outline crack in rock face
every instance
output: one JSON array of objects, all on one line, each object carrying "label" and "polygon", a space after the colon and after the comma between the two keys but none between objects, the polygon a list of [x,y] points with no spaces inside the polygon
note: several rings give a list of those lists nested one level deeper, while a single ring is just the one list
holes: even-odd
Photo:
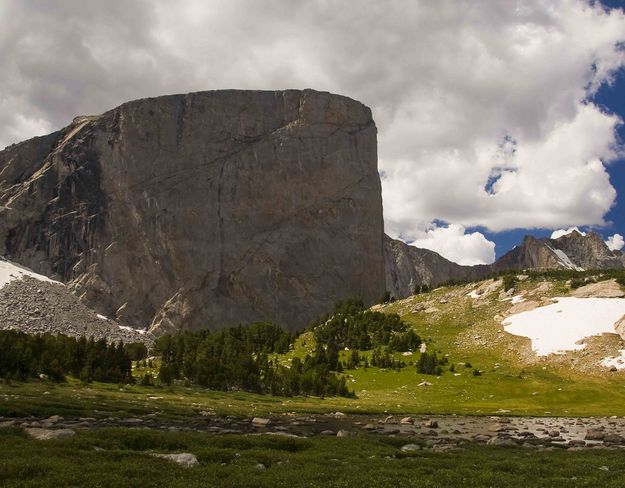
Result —
[{"label": "crack in rock face", "polygon": [[55,133],[13,145],[0,152],[0,255],[67,284],[83,304],[123,325],[148,328],[157,333],[180,329],[214,328],[268,319],[294,330],[329,310],[338,299],[357,296],[370,303],[384,291],[383,226],[380,180],[377,169],[376,128],[368,108],[349,98],[311,90],[263,91],[226,90],[134,100],[99,116],[76,118],[71,126]]}]

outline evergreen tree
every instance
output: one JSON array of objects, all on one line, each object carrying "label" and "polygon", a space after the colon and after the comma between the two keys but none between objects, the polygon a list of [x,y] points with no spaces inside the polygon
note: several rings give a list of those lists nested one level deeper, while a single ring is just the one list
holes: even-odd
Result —
[{"label": "evergreen tree", "polygon": [[442,370],[440,366],[440,361],[435,353],[430,353],[421,353],[416,367],[418,373],[425,374],[434,375],[438,375],[442,374]]},{"label": "evergreen tree", "polygon": [[312,355],[307,355],[304,359],[294,358],[289,369],[270,359],[270,355],[287,352],[293,336],[273,324],[259,323],[245,327],[241,326],[221,330],[212,334],[204,332],[193,333],[183,332],[159,338],[155,346],[156,353],[161,355],[161,366],[159,372],[159,380],[166,385],[178,380],[193,382],[208,388],[220,390],[241,390],[287,396],[304,394],[325,395],[351,395],[345,383],[333,372],[342,368],[339,358],[339,348],[335,341],[330,340],[326,346],[318,342]]},{"label": "evergreen tree", "polygon": [[86,381],[121,382],[132,381],[131,370],[131,362],[122,344],[107,344],[104,340],[98,341],[83,338],[77,339],[61,335],[30,335],[16,331],[0,331],[0,377],[23,380],[42,376],[54,381],[63,381],[66,376],[73,376]]}]

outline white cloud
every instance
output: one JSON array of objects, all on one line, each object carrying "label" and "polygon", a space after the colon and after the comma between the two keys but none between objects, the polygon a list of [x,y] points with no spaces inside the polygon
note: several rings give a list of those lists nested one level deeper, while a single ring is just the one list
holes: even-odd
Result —
[{"label": "white cloud", "polygon": [[[495,231],[517,228],[601,225],[616,196],[603,163],[616,158],[615,128],[621,121],[585,100],[601,83],[608,82],[615,68],[624,64],[623,51],[616,47],[625,37],[625,18],[620,11],[606,15],[599,7],[591,8],[580,2],[552,2],[550,9],[528,1],[528,16],[511,10],[495,12],[489,30],[480,21],[460,26],[454,53],[444,55],[446,71],[433,70],[437,90],[425,90],[397,112],[390,130],[382,134],[380,152],[387,177],[383,180],[387,230],[394,235],[418,234],[421,224],[415,217],[427,222],[437,219],[469,226],[481,225]],[[383,146],[386,142],[403,149],[402,140],[411,140],[412,154],[400,154],[398,149],[389,157]],[[593,63],[601,67],[593,71]]]},{"label": "white cloud", "polygon": [[621,250],[625,244],[625,240],[621,234],[616,233],[613,235],[608,237],[608,238],[605,242],[609,249],[614,251],[617,250]]},{"label": "white cloud", "polygon": [[581,231],[578,227],[574,226],[575,227],[570,227],[567,229],[562,229],[554,230],[551,235],[551,239],[557,239],[565,235],[567,235],[575,231],[582,235],[582,236],[586,236],[586,233]]},{"label": "white cloud", "polygon": [[526,227],[559,228],[586,225],[601,225],[616,196],[604,166],[616,156],[615,128],[621,121],[586,100],[625,63],[625,51],[618,46],[625,41],[625,14],[619,10],[604,11],[599,2],[568,0],[502,2],[498,0],[442,0],[431,2],[362,0],[356,10],[350,2],[268,0],[263,2],[231,0],[163,2],[110,0],[106,2],[39,2],[10,0],[1,4],[0,61],[0,146],[67,124],[76,115],[102,112],[126,100],[159,94],[223,88],[281,89],[310,87],[345,94],[371,106],[379,131],[379,152],[387,233],[410,240],[422,237],[437,219],[460,226],[483,226],[493,231]]},{"label": "white cloud", "polygon": [[446,227],[434,227],[425,231],[423,237],[415,240],[410,244],[417,247],[429,249],[437,252],[446,258],[456,263],[465,265],[486,264],[492,263],[495,259],[495,243],[486,239],[484,235],[478,232],[467,234],[464,227],[452,224]]}]

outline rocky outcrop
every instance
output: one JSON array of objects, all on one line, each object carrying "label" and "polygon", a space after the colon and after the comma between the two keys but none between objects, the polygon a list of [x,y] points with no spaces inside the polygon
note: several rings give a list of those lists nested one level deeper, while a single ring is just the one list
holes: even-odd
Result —
[{"label": "rocky outcrop", "polygon": [[71,429],[54,429],[40,428],[37,427],[33,428],[26,428],[25,431],[26,434],[36,440],[45,441],[52,440],[56,440],[69,438],[74,436],[76,432]]},{"label": "rocky outcrop", "polygon": [[614,325],[616,333],[624,340],[625,340],[625,315],[619,319]]},{"label": "rocky outcrop", "polygon": [[433,287],[443,283],[465,280],[478,280],[491,273],[490,266],[485,265],[471,266],[463,266],[450,261],[433,251],[408,245],[401,241],[393,239],[385,235],[384,244],[385,272],[386,288],[394,298],[403,298],[413,294],[415,287],[423,284]]},{"label": "rocky outcrop", "polygon": [[588,232],[585,236],[575,231],[554,240],[550,240],[553,247],[562,251],[568,256],[571,261],[581,268],[591,270],[614,269],[623,268],[622,256],[610,250],[600,235],[594,232]]},{"label": "rocky outcrop", "polygon": [[174,462],[184,467],[192,467],[198,465],[199,463],[196,456],[191,453],[180,453],[176,454],[166,453],[152,453],[151,455],[155,457],[164,459],[169,461]]},{"label": "rocky outcrop", "polygon": [[612,279],[588,284],[572,290],[571,296],[581,298],[621,298],[625,297],[625,294],[616,280]]},{"label": "rocky outcrop", "polygon": [[15,145],[0,152],[0,254],[43,274],[65,281],[80,299],[99,313],[126,325],[147,326],[158,332],[182,328],[211,328],[268,319],[295,329],[328,310],[337,299],[357,295],[370,302],[384,290],[382,204],[376,152],[376,128],[368,108],[349,98],[309,90],[270,92],[232,90],[161,97],[130,102],[97,117],[79,117],[64,130]]}]

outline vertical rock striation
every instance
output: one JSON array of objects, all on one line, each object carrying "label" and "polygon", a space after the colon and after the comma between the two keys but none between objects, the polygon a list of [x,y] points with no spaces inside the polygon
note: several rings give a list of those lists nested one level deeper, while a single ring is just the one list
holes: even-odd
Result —
[{"label": "vertical rock striation", "polygon": [[40,273],[62,279],[89,307],[126,325],[149,326],[157,333],[179,328],[212,328],[258,320],[271,320],[294,329],[328,310],[337,299],[357,295],[370,302],[384,290],[383,224],[380,182],[377,170],[376,128],[368,108],[349,98],[310,90],[264,91],[229,90],[176,95],[133,101],[96,117],[79,117],[62,131],[14,145],[0,152],[0,253]]}]

